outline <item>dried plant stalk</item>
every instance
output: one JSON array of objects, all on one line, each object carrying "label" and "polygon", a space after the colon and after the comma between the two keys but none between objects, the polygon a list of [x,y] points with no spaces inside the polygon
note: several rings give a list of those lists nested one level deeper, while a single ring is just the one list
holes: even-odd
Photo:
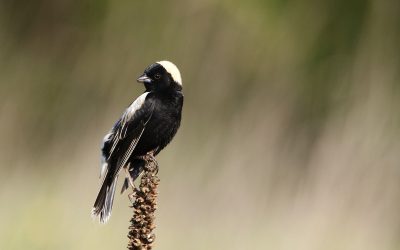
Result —
[{"label": "dried plant stalk", "polygon": [[146,156],[145,159],[146,163],[144,168],[144,172],[141,178],[141,182],[139,188],[134,191],[132,195],[134,199],[132,206],[133,210],[133,216],[130,221],[129,231],[128,236],[129,240],[128,247],[129,250],[151,250],[155,239],[153,231],[156,227],[154,221],[155,220],[156,200],[158,194],[157,189],[160,180],[157,176],[158,169],[158,165],[153,156]]}]

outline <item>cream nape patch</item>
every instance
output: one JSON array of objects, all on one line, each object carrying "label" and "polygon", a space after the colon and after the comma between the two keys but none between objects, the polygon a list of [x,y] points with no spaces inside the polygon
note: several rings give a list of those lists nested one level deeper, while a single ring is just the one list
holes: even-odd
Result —
[{"label": "cream nape patch", "polygon": [[163,66],[166,70],[172,77],[174,81],[178,83],[178,84],[182,86],[182,80],[180,72],[177,67],[176,65],[169,61],[159,61],[157,63]]}]

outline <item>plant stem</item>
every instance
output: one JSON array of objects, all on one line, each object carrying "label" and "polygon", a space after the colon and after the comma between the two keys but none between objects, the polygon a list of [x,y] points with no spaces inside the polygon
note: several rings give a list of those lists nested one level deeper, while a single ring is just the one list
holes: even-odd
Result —
[{"label": "plant stem", "polygon": [[153,231],[156,227],[154,222],[155,218],[155,212],[157,203],[156,200],[158,194],[157,189],[160,180],[157,176],[158,169],[158,165],[153,155],[145,158],[146,163],[139,188],[133,191],[131,195],[135,198],[132,205],[133,211],[133,215],[130,221],[129,231],[128,236],[129,240],[128,247],[129,250],[151,250],[155,239]]}]

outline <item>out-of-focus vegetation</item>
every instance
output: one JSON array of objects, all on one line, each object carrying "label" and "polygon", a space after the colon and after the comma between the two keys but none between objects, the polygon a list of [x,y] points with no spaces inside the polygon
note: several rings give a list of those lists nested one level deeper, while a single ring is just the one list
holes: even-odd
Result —
[{"label": "out-of-focus vegetation", "polygon": [[117,195],[111,221],[105,226],[99,225],[89,216],[99,183],[99,150],[101,139],[125,108],[144,89],[134,81],[148,64],[163,59],[174,61],[182,71],[185,99],[182,127],[174,141],[159,157],[161,182],[159,207],[157,214],[156,249],[333,249],[392,250],[400,248],[400,139],[399,87],[400,73],[400,1],[379,0],[340,0],[158,1],[59,0],[21,1],[0,1],[0,249],[117,249],[125,247],[127,229],[131,212],[126,195]]}]

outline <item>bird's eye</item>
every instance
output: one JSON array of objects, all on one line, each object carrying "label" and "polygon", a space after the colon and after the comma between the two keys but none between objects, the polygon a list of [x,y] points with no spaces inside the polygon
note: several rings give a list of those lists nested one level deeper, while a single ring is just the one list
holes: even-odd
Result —
[{"label": "bird's eye", "polygon": [[160,79],[161,77],[162,76],[158,73],[154,76],[156,80],[157,79]]}]

